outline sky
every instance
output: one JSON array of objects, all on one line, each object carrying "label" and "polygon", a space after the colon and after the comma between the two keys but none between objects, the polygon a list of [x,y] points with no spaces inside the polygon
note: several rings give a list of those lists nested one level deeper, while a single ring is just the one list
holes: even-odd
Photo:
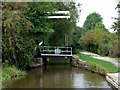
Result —
[{"label": "sky", "polygon": [[118,2],[115,0],[77,0],[77,2],[78,2],[83,5],[81,7],[81,11],[80,15],[81,13],[79,21],[77,24],[77,26],[78,26],[82,27],[84,23],[84,21],[85,21],[87,16],[92,13],[95,12],[100,14],[103,19],[103,23],[107,29],[111,32],[115,31],[112,29],[111,28],[114,21],[115,20],[111,18],[114,17],[118,17],[117,9],[116,11],[115,9],[116,7]]}]

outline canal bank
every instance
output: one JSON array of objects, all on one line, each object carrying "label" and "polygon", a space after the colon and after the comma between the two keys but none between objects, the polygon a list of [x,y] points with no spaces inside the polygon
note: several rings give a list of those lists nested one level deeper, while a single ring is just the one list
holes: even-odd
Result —
[{"label": "canal bank", "polygon": [[90,71],[79,68],[73,67],[72,68],[69,62],[71,61],[68,59],[51,59],[46,67],[45,66],[31,69],[32,70],[28,70],[26,76],[18,80],[11,80],[14,81],[10,83],[7,87],[8,88],[112,88],[108,83],[105,78],[104,76],[99,75],[95,73],[90,72]]},{"label": "canal bank", "polygon": [[[75,55],[74,54],[72,61],[72,66],[78,67],[81,68],[86,69],[95,73],[97,73],[101,75],[105,75],[103,76],[107,75],[108,71],[108,70],[99,65],[92,63],[90,63],[85,60],[80,58],[79,56]],[[84,58],[87,59],[89,58]]]},{"label": "canal bank", "polygon": [[[73,66],[85,69],[92,71],[92,72],[100,74],[106,76],[106,80],[112,85],[116,88],[119,89],[120,89],[119,75],[119,73],[108,73],[108,69],[103,68],[102,66],[96,65],[95,64],[93,61],[94,65],[93,64],[91,69],[91,64],[89,64],[88,61],[87,63],[85,59],[85,61],[81,59],[80,60],[80,56],[79,58],[76,54],[76,56],[73,56],[72,64]],[[83,58],[87,59],[85,57]],[[107,65],[110,63],[106,64]],[[91,60],[93,60],[92,58]]]}]

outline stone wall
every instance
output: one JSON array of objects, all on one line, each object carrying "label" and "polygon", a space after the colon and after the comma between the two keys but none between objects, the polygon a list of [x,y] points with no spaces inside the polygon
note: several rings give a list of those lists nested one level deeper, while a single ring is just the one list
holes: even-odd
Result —
[{"label": "stone wall", "polygon": [[97,73],[101,75],[106,75],[108,72],[106,69],[98,65],[93,64],[89,64],[85,61],[81,59],[80,60],[78,56],[73,56],[73,58],[71,62],[71,65],[76,67],[85,69],[91,71],[95,73]]},{"label": "stone wall", "polygon": [[81,59],[80,60],[78,56],[73,56],[73,58],[71,62],[71,65],[77,67],[89,70],[88,65],[86,62],[87,61],[85,61]]}]

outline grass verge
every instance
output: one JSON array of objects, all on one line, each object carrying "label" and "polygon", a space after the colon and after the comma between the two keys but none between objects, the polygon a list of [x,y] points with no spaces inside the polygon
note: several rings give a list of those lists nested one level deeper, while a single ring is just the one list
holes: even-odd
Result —
[{"label": "grass verge", "polygon": [[[120,72],[120,68],[119,70],[116,66],[113,66],[115,65],[110,62],[105,61],[93,58],[88,55],[76,55],[80,57],[78,58],[82,58],[81,59],[86,61],[88,65],[89,64],[90,65],[90,69],[93,71],[98,72],[99,70],[95,68],[101,67],[99,68],[106,69],[102,71],[108,70],[106,71],[110,73],[115,73]],[[97,66],[99,67],[96,67]]]},{"label": "grass verge", "polygon": [[6,86],[6,83],[12,78],[13,78],[17,77],[18,79],[26,74],[26,72],[16,69],[18,68],[14,66],[3,66],[2,69],[2,75],[1,73],[0,78],[2,78],[2,86]]}]

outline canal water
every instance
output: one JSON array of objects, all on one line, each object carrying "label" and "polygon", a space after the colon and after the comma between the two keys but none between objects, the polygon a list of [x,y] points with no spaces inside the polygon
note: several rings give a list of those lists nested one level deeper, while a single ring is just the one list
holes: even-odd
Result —
[{"label": "canal water", "polygon": [[9,84],[8,88],[111,88],[105,78],[106,77],[93,73],[92,73],[89,71],[74,67],[70,66],[69,61],[70,60],[64,60],[56,59],[58,60],[52,59],[54,60],[50,60],[49,64],[45,67],[45,66],[43,67],[35,68],[28,71],[27,70],[27,74],[26,76],[22,78],[17,80],[13,80],[11,84]]}]

